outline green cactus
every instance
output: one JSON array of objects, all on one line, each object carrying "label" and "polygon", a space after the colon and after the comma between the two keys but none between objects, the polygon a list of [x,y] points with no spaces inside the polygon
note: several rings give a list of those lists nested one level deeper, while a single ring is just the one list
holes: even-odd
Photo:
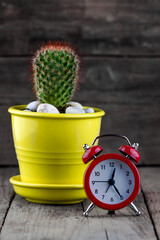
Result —
[{"label": "green cactus", "polygon": [[34,89],[38,98],[41,103],[48,103],[53,105],[58,108],[60,112],[63,112],[67,104],[71,99],[75,91],[78,79],[79,65],[79,58],[75,52],[70,46],[65,43],[58,43],[60,42],[52,43],[50,41],[48,45],[43,46],[38,50],[33,58],[32,64],[33,66],[33,73]]}]

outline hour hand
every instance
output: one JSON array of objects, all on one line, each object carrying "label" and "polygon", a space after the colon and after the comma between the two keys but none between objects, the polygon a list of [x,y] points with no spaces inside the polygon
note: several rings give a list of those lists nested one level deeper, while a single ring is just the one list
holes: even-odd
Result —
[{"label": "hour hand", "polygon": [[114,168],[111,178],[113,181],[115,174],[115,172],[116,168]]}]

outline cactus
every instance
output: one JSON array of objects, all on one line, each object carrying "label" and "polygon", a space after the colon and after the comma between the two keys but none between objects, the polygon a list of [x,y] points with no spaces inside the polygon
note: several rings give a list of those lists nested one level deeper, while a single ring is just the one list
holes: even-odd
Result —
[{"label": "cactus", "polygon": [[53,105],[58,108],[60,112],[64,112],[66,105],[71,99],[73,95],[77,85],[79,68],[79,59],[77,55],[73,49],[66,43],[62,43],[58,42],[54,43],[49,42],[47,45],[44,45],[36,52],[32,62],[33,69],[33,73],[34,89],[36,93],[37,97],[41,103],[48,103]]}]

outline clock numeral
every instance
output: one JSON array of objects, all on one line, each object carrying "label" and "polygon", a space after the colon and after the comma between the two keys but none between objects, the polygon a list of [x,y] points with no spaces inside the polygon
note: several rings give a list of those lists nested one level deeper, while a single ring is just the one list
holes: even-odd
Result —
[{"label": "clock numeral", "polygon": [[129,179],[128,184],[131,185],[132,183],[131,179],[130,181]]},{"label": "clock numeral", "polygon": [[127,189],[126,193],[129,193],[129,189]]},{"label": "clock numeral", "polygon": [[130,172],[128,171],[126,171],[126,176],[129,176],[130,174]]},{"label": "clock numeral", "polygon": [[104,199],[105,195],[102,195],[102,199]]},{"label": "clock numeral", "polygon": [[98,194],[98,189],[95,189],[95,194]]},{"label": "clock numeral", "polygon": [[92,181],[93,186],[95,183],[95,181]]},{"label": "clock numeral", "polygon": [[101,170],[105,170],[105,165],[101,165]]},{"label": "clock numeral", "polygon": [[110,163],[110,167],[114,167],[114,162],[110,162],[109,165]]},{"label": "clock numeral", "polygon": [[120,164],[120,169],[122,169],[122,164]]},{"label": "clock numeral", "polygon": [[113,202],[114,200],[111,196],[110,202]]},{"label": "clock numeral", "polygon": [[95,176],[100,176],[100,172],[95,172]]}]

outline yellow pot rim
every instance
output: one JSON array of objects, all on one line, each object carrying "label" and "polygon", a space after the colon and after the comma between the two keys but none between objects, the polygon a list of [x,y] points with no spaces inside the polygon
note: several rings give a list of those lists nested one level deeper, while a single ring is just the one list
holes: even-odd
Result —
[{"label": "yellow pot rim", "polygon": [[[60,118],[67,119],[69,118],[74,119],[79,119],[94,118],[101,117],[105,115],[105,112],[102,110],[98,108],[92,108],[94,109],[94,113],[87,113],[73,114],[59,113],[61,114],[49,113],[41,113],[37,112],[21,111],[27,108],[25,107],[28,105],[15,105],[17,106],[13,106],[8,109],[8,112],[15,115],[22,116],[30,117],[41,118],[51,118],[62,119]],[[90,108],[85,106],[84,106],[84,108]]]},{"label": "yellow pot rim", "polygon": [[17,175],[10,178],[10,182],[13,186],[14,185],[22,187],[31,188],[36,188],[53,189],[75,189],[79,188],[77,189],[82,189],[84,188],[82,184],[54,184],[48,184],[36,183],[32,183],[22,182],[21,179],[20,175]]}]

